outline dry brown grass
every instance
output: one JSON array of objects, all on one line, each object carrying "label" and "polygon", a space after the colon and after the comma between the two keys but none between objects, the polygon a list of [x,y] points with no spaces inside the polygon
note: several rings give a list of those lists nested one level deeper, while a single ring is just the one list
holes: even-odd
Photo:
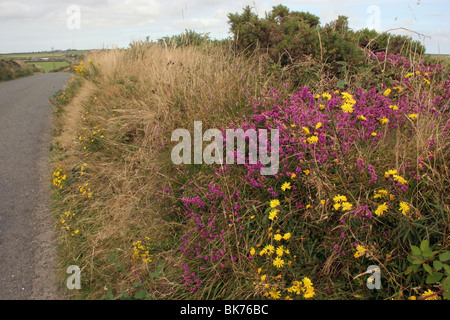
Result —
[{"label": "dry brown grass", "polygon": [[[82,268],[83,286],[90,288],[82,293],[84,299],[98,298],[108,290],[119,291],[150,272],[160,263],[164,263],[164,271],[158,279],[164,279],[167,272],[178,272],[179,266],[173,235],[176,224],[162,223],[157,213],[162,185],[170,185],[172,178],[166,169],[168,161],[167,147],[172,131],[177,128],[192,130],[194,120],[203,120],[203,126],[219,128],[242,117],[249,93],[255,96],[265,91],[269,85],[260,60],[239,58],[220,48],[172,48],[145,44],[133,44],[130,50],[120,50],[96,51],[89,54],[89,60],[84,62],[88,69],[87,79],[78,94],[66,108],[66,113],[62,119],[63,131],[58,139],[64,151],[58,164],[72,176],[60,200],[65,205],[57,210],[77,212],[72,229],[80,229],[80,237],[74,237],[65,231],[61,233],[61,251],[63,270],[66,265],[77,264]],[[154,263],[146,264],[132,261],[132,241],[150,236],[154,244]],[[83,142],[95,128],[102,128],[104,137],[85,149],[77,138],[83,135]],[[89,183],[93,196],[88,199],[79,192],[79,187]],[[87,164],[84,174],[80,176],[80,166]],[[119,266],[125,266],[125,272],[116,271]]]}]

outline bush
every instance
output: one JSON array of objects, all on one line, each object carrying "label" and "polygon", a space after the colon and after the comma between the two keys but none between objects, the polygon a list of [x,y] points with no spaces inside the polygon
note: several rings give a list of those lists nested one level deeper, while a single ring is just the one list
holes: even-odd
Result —
[{"label": "bush", "polygon": [[[370,70],[374,65],[367,65],[368,59],[374,52],[385,52],[395,54],[409,51],[424,53],[424,47],[405,36],[397,36],[385,33],[381,34],[367,29],[355,32],[348,27],[348,18],[340,15],[336,20],[321,27],[317,16],[309,13],[293,11],[282,5],[277,5],[263,18],[259,18],[249,6],[245,7],[242,13],[230,13],[228,17],[231,31],[234,37],[236,49],[249,55],[256,51],[267,55],[272,64],[271,71],[280,73],[283,79],[291,79],[295,85],[309,85],[319,82],[326,82],[331,79],[346,81],[349,77],[357,75],[363,70]],[[331,83],[329,88],[334,87]]]},{"label": "bush", "polygon": [[11,80],[17,78],[31,75],[37,72],[41,72],[43,70],[33,65],[29,65],[20,61],[11,60],[7,59],[0,59],[0,81]]},{"label": "bush", "polygon": [[156,41],[161,44],[166,44],[178,47],[189,46],[199,46],[211,41],[210,37],[209,37],[208,33],[204,34],[200,34],[193,30],[185,30],[185,32],[179,35],[166,36]]}]

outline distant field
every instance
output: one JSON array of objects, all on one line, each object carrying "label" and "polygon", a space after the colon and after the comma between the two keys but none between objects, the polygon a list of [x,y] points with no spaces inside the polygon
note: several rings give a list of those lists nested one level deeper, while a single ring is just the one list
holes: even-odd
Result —
[{"label": "distant field", "polygon": [[16,53],[0,54],[0,59],[13,60],[20,61],[30,65],[34,65],[43,69],[46,73],[52,70],[58,69],[62,67],[68,66],[72,63],[77,63],[78,60],[82,58],[83,54],[88,50],[68,50],[66,51],[36,52]]},{"label": "distant field", "polygon": [[60,68],[61,67],[68,66],[71,64],[67,61],[29,61],[26,63],[35,65],[35,66],[43,68],[44,72],[48,73],[49,71]]},{"label": "distant field", "polygon": [[445,65],[450,66],[450,54],[428,54],[429,57],[437,60]]},{"label": "distant field", "polygon": [[87,50],[68,50],[70,51],[54,52],[36,52],[20,53],[16,53],[0,54],[0,59],[18,59],[25,60],[30,59],[34,57],[39,58],[62,58],[71,55],[79,55],[79,56],[83,55],[86,51]]}]

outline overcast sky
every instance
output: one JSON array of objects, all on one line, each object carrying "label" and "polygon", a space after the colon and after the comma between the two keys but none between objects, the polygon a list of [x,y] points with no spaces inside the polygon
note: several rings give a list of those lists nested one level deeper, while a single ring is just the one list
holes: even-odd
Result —
[{"label": "overcast sky", "polygon": [[[0,0],[0,53],[43,51],[54,49],[90,49],[118,47],[127,47],[132,40],[144,40],[148,36],[154,41],[166,35],[178,34],[187,29],[192,29],[198,32],[209,32],[212,38],[222,39],[230,36],[227,21],[227,13],[242,12],[243,7],[250,5],[262,16],[275,5],[284,4],[292,10],[309,12],[319,16],[322,25],[329,22],[341,15],[349,16],[349,24],[354,30],[369,27],[384,31],[395,28],[407,28],[427,37],[411,33],[414,38],[424,42],[428,53],[437,53],[450,54],[450,0],[424,0],[360,1],[350,0],[342,1],[320,0],[226,0],[40,0],[31,0],[9,1]],[[404,34],[408,31],[400,30],[392,32]]]}]

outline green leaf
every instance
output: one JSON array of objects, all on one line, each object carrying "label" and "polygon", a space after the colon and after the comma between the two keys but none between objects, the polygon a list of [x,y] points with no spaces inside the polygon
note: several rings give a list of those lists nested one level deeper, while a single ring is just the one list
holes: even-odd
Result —
[{"label": "green leaf", "polygon": [[411,248],[413,255],[418,256],[420,256],[422,253],[420,249],[416,246],[411,246]]},{"label": "green leaf", "polygon": [[433,266],[436,271],[440,271],[441,270],[443,266],[442,262],[441,262],[437,260],[433,261]]},{"label": "green leaf", "polygon": [[420,248],[422,252],[428,251],[429,249],[429,241],[427,240],[423,240],[420,245]]},{"label": "green leaf", "polygon": [[414,260],[413,263],[412,261],[413,265],[418,265],[422,264],[423,261],[421,260],[416,260],[418,259]]},{"label": "green leaf", "polygon": [[433,272],[432,274],[427,276],[426,281],[427,284],[433,284],[439,281],[440,281],[443,276],[443,274],[439,272]]},{"label": "green leaf", "polygon": [[341,79],[342,80],[338,80],[337,82],[337,86],[340,90],[344,90],[345,89],[346,81]]},{"label": "green leaf", "polygon": [[144,299],[147,295],[147,290],[141,290],[137,291],[134,295],[134,298],[137,299]]},{"label": "green leaf", "polygon": [[436,253],[436,251],[434,252],[430,250],[432,249],[428,248],[427,248],[422,254],[424,258],[429,258],[435,255]]},{"label": "green leaf", "polygon": [[111,290],[108,290],[107,294],[106,294],[102,296],[101,296],[100,300],[111,300],[115,297],[114,296]]},{"label": "green leaf", "polygon": [[417,271],[419,267],[419,265],[413,265],[411,266],[410,266],[406,269],[405,274],[405,275],[409,275],[408,274],[417,272]]},{"label": "green leaf", "polygon": [[446,278],[442,283],[443,283],[443,289],[446,290],[450,290],[450,278]]},{"label": "green leaf", "polygon": [[433,272],[431,266],[426,263],[424,263],[423,266],[426,271],[431,275]]},{"label": "green leaf", "polygon": [[448,264],[443,264],[443,265],[446,275],[450,277],[450,266],[446,265]]},{"label": "green leaf", "polygon": [[450,251],[447,251],[439,255],[439,259],[441,262],[445,262],[449,260],[450,260]]},{"label": "green leaf", "polygon": [[448,300],[450,300],[450,291],[446,291],[443,293],[443,297]]}]

